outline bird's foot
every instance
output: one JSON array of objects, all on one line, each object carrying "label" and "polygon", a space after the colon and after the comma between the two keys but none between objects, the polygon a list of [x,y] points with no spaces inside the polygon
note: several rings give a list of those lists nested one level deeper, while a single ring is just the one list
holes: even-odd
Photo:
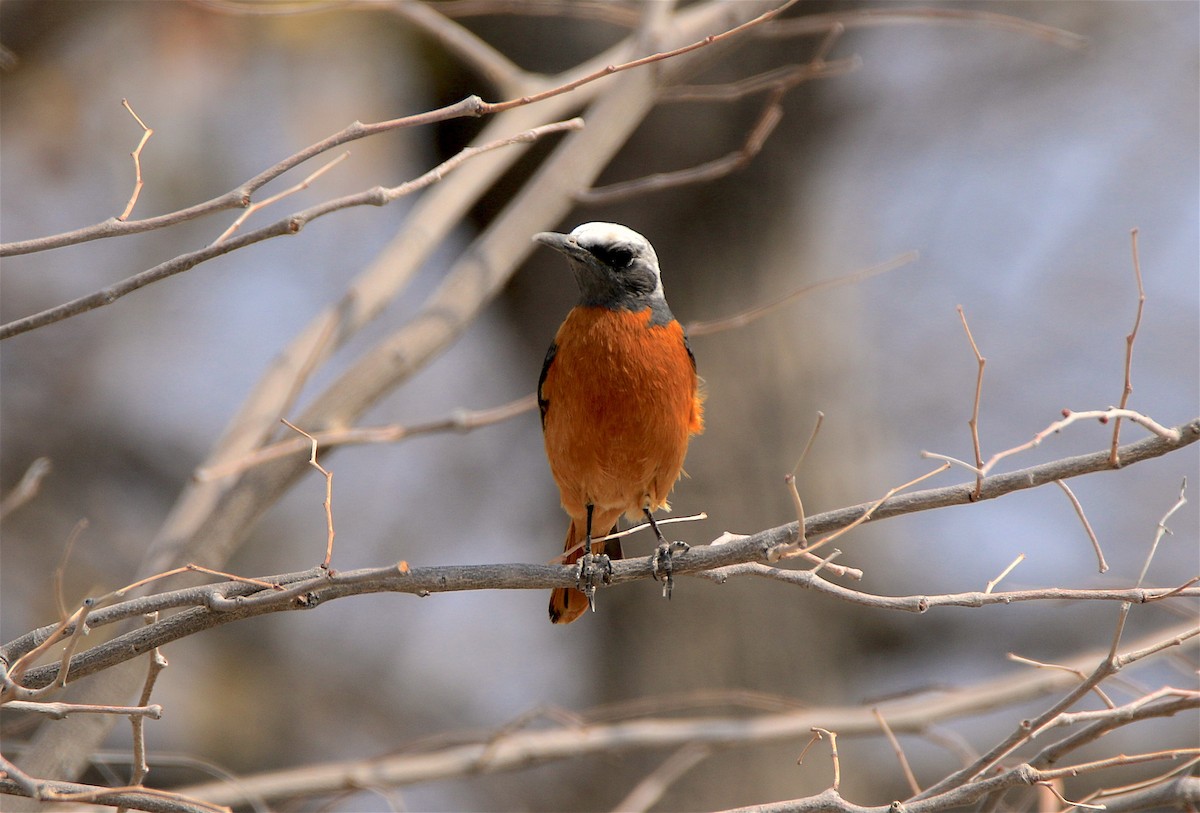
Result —
[{"label": "bird's foot", "polygon": [[594,597],[598,583],[609,585],[612,581],[613,569],[610,557],[606,554],[593,554],[589,553],[579,557],[577,569],[577,587],[587,598],[589,610],[595,611]]},{"label": "bird's foot", "polygon": [[655,578],[663,583],[663,597],[670,600],[673,588],[673,568],[672,559],[674,555],[687,552],[691,548],[687,543],[680,541],[669,542],[664,542],[658,546],[652,559],[652,572]]}]

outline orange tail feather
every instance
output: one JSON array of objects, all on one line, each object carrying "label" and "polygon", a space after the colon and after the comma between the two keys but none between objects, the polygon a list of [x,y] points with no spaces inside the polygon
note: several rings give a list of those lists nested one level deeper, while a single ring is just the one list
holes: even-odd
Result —
[{"label": "orange tail feather", "polygon": [[[565,624],[576,621],[588,608],[587,596],[581,591],[574,588],[556,588],[552,592],[549,604],[549,617],[553,624]],[[563,559],[563,564],[574,564],[582,554],[583,533],[577,530],[576,524],[573,519],[568,529],[563,549],[568,552]],[[619,539],[592,544],[592,553],[605,554],[614,560],[623,558]],[[615,525],[608,530],[595,532],[595,536],[604,536],[615,530]],[[576,546],[581,549],[572,551]]]}]

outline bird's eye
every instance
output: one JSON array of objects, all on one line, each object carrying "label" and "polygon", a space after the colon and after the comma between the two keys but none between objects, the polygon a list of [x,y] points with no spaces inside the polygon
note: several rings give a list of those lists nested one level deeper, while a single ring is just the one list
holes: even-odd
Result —
[{"label": "bird's eye", "polygon": [[632,263],[633,253],[629,248],[622,246],[597,246],[590,249],[592,254],[609,267],[619,270],[627,267]]}]

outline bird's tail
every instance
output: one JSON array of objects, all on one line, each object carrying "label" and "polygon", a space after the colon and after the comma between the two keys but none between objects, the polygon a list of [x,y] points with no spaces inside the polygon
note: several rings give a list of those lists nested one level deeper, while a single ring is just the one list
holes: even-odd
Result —
[{"label": "bird's tail", "polygon": [[[549,607],[549,616],[552,623],[559,624],[566,624],[575,620],[588,609],[587,597],[582,591],[572,588],[557,588],[552,591]],[[564,547],[565,553],[562,562],[566,564],[573,564],[582,556],[585,531],[573,519],[568,529]],[[602,542],[592,542],[592,552],[598,554],[607,554],[610,559],[617,560],[622,558],[622,550],[619,538]],[[606,535],[615,530],[615,524],[606,529],[593,529],[593,535],[597,537]]]}]

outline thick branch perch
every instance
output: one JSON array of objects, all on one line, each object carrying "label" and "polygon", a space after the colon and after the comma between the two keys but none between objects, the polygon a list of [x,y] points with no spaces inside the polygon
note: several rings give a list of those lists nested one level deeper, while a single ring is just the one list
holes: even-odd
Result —
[{"label": "thick branch perch", "polygon": [[[493,565],[376,568],[334,573],[319,570],[266,579],[287,589],[262,590],[260,586],[240,581],[195,587],[134,600],[92,612],[86,622],[93,628],[150,612],[185,607],[181,612],[73,656],[68,672],[76,680],[201,630],[265,613],[312,608],[330,600],[363,593],[400,592],[421,595],[442,592],[488,589],[543,589],[575,585],[576,569],[561,565],[497,564]],[[1035,600],[1083,599],[1143,603],[1166,595],[1198,596],[1200,588],[1073,590],[1055,588],[1025,591],[897,597],[875,596],[836,585],[811,572],[762,567],[762,571],[784,575],[788,581],[857,603],[921,613],[933,606],[981,606]],[[798,539],[796,521],[723,544],[694,547],[672,559],[676,575],[704,572],[734,565],[769,562],[779,547],[794,544]],[[1111,468],[1107,449],[983,479],[984,500],[1069,477]],[[975,481],[895,496],[877,507],[870,521],[952,505],[973,503]],[[1200,419],[1178,427],[1179,440],[1155,436],[1121,447],[1123,467],[1164,454],[1200,440]],[[874,502],[809,516],[806,526],[808,536],[834,531],[857,520]],[[612,584],[654,578],[652,556],[613,562]],[[59,630],[58,624],[38,629],[0,648],[0,657],[6,666]],[[52,683],[60,667],[52,664],[28,670],[21,689],[5,688],[16,695]],[[73,626],[60,629],[62,639],[72,634]]]}]

